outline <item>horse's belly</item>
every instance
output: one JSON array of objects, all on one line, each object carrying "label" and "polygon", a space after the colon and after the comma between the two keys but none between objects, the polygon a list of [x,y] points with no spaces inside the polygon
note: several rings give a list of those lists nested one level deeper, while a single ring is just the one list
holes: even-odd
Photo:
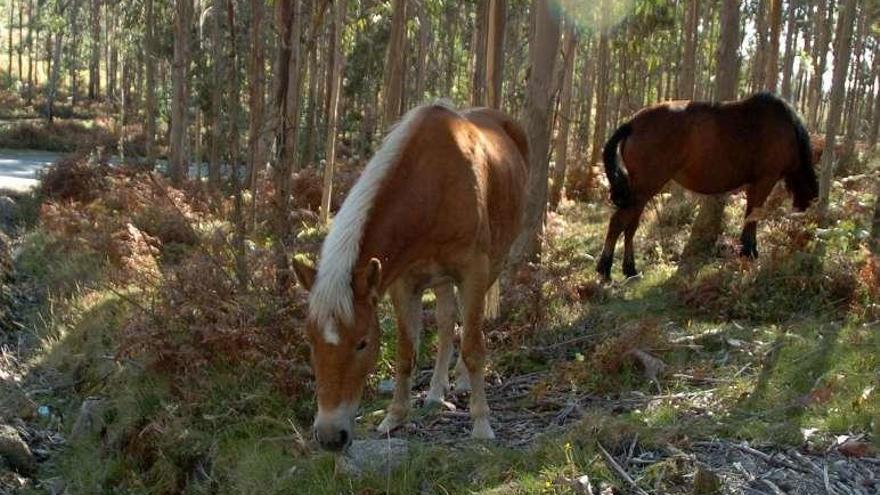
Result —
[{"label": "horse's belly", "polygon": [[683,187],[691,191],[702,194],[719,194],[726,193],[742,186],[745,182],[745,178],[740,176],[740,174],[722,173],[711,167],[686,167],[678,172],[673,179]]}]

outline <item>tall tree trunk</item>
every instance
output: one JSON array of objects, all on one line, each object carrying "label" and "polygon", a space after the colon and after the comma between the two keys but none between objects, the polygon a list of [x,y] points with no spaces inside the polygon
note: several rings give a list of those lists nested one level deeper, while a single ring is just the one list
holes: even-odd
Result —
[{"label": "tall tree trunk", "polygon": [[880,134],[880,46],[874,52],[875,77],[877,90],[874,95],[872,118],[870,124],[869,142],[872,147],[876,147],[878,140],[878,134]]},{"label": "tall tree trunk", "polygon": [[190,45],[189,40],[191,20],[191,0],[175,0],[174,43],[174,55],[172,71],[173,96],[171,106],[170,158],[169,166],[172,183],[179,186],[185,180],[188,170],[188,158],[186,150],[187,118],[189,98],[189,83],[188,79],[190,58],[189,59]]},{"label": "tall tree trunk", "polygon": [[550,199],[550,209],[555,211],[561,199],[567,169],[569,132],[572,119],[572,90],[574,73],[575,59],[577,52],[577,36],[574,26],[567,26],[565,33],[565,40],[563,52],[564,57],[560,108],[558,116],[558,130],[556,138],[556,145],[555,162]]},{"label": "tall tree trunk", "polygon": [[486,76],[487,82],[487,105],[492,108],[501,109],[502,95],[502,86],[504,67],[504,47],[507,10],[507,0],[489,0],[489,10],[487,52],[487,72]]},{"label": "tall tree trunk", "polygon": [[679,83],[678,94],[679,98],[688,100],[693,99],[694,95],[697,36],[699,21],[699,0],[687,0],[686,5],[686,16],[684,33],[685,39],[682,67]]},{"label": "tall tree trunk", "polygon": [[863,66],[864,44],[867,39],[868,15],[864,11],[862,16],[856,16],[856,35],[854,39],[854,54],[853,67],[850,78],[851,82],[845,113],[845,123],[844,156],[848,158],[853,156],[860,121],[859,117],[861,104],[864,98],[862,94],[863,84],[862,70]]},{"label": "tall tree trunk", "polygon": [[[739,75],[739,62],[738,55],[740,22],[739,17],[740,0],[723,0],[720,21],[720,41],[717,48],[716,93],[718,100],[723,101],[735,100]],[[692,227],[691,235],[684,249],[682,258],[687,261],[712,249],[723,231],[724,223],[724,210],[726,199],[722,194],[717,196],[701,196],[700,201],[699,212]]]},{"label": "tall tree trunk", "polygon": [[250,0],[252,20],[250,24],[250,41],[251,51],[249,65],[249,99],[250,115],[248,135],[248,181],[252,196],[252,223],[255,223],[256,207],[257,181],[265,162],[265,156],[262,143],[262,126],[264,118],[265,108],[264,88],[265,84],[265,56],[262,38],[263,28],[264,6],[265,0]]},{"label": "tall tree trunk", "polygon": [[8,55],[7,74],[11,79],[13,76],[13,58],[14,54],[13,39],[14,13],[14,0],[9,0],[8,36]]},{"label": "tall tree trunk", "polygon": [[225,73],[221,42],[222,32],[222,19],[225,14],[216,5],[210,9],[210,36],[213,79],[210,84],[210,133],[211,139],[209,152],[208,171],[208,182],[210,187],[215,193],[220,190],[221,182],[221,158],[223,154],[223,143],[227,138],[223,136],[222,125],[222,97],[224,82],[223,78]]},{"label": "tall tree trunk", "polygon": [[533,10],[534,34],[533,41],[530,46],[530,62],[531,68],[526,91],[523,117],[526,133],[530,137],[529,158],[530,163],[528,185],[522,230],[512,249],[511,259],[518,263],[537,259],[540,255],[540,246],[547,203],[548,169],[548,157],[552,119],[553,80],[560,38],[560,20],[551,10],[548,0],[533,0],[532,5]]},{"label": "tall tree trunk", "polygon": [[472,81],[471,106],[485,106],[486,102],[487,70],[486,72],[487,52],[487,39],[489,19],[489,15],[488,8],[489,0],[482,0],[477,3],[477,7],[472,47],[473,53],[473,72],[474,76]]},{"label": "tall tree trunk", "polygon": [[[429,54],[432,34],[431,27],[431,17],[426,5],[423,3],[418,7],[419,31],[419,37],[416,82],[414,91],[415,101],[420,102],[424,99],[424,95],[426,88],[426,81],[428,76]],[[332,62],[327,65],[333,66]]]},{"label": "tall tree trunk", "polygon": [[776,92],[778,87],[778,75],[779,71],[778,66],[781,24],[781,0],[769,0],[770,4],[769,9],[769,22],[770,30],[767,51],[765,57],[764,80],[764,89],[768,90],[772,92]]},{"label": "tall tree trunk", "polygon": [[[602,147],[606,137],[608,106],[608,87],[610,83],[609,52],[609,29],[603,29],[601,33],[598,46],[596,70],[596,108],[594,132],[593,136],[590,159],[587,164],[588,168],[599,163]],[[608,0],[603,0],[603,6],[608,5]]]},{"label": "tall tree trunk", "polygon": [[384,82],[384,97],[383,126],[387,129],[401,116],[405,72],[404,61],[404,55],[406,36],[407,0],[392,0],[393,9],[392,24],[386,59]]},{"label": "tall tree trunk", "polygon": [[834,51],[834,64],[830,104],[825,131],[825,151],[823,155],[820,178],[819,213],[824,218],[827,212],[831,187],[834,171],[835,158],[834,153],[836,140],[844,99],[845,86],[850,56],[853,29],[857,0],[844,0],[843,10],[839,14],[835,36]]},{"label": "tall tree trunk", "polygon": [[[144,0],[145,6],[145,66],[146,77],[145,114],[144,127],[146,146],[147,164],[151,167],[155,164],[156,152],[155,140],[157,129],[157,115],[158,111],[156,97],[156,64],[157,56],[155,44],[155,29],[154,0]],[[100,86],[100,75],[98,70],[97,77],[96,88]]]},{"label": "tall tree trunk", "polygon": [[51,123],[54,119],[54,104],[57,92],[59,81],[61,53],[62,47],[63,32],[58,31],[51,37],[53,41],[51,45],[50,60],[51,60],[50,77],[47,90],[47,103],[48,121]]},{"label": "tall tree trunk", "polygon": [[31,104],[35,85],[34,78],[34,59],[35,55],[33,47],[34,47],[34,0],[28,0],[28,33],[26,43],[27,43],[28,57],[27,95],[27,105]]},{"label": "tall tree trunk", "polygon": [[752,92],[758,91],[763,85],[765,80],[765,75],[767,48],[767,22],[769,18],[767,14],[768,6],[767,2],[776,0],[758,0],[757,4],[758,8],[756,12],[756,29],[754,34],[756,41],[756,47],[754,56],[751,62],[751,68],[752,72],[750,80]]},{"label": "tall tree trunk", "polygon": [[330,80],[331,85],[329,89],[330,95],[330,106],[328,116],[328,129],[326,147],[326,163],[323,176],[323,184],[321,208],[321,221],[326,224],[329,220],[332,201],[333,183],[333,178],[335,171],[337,123],[344,61],[342,43],[342,34],[345,26],[346,12],[346,2],[336,2],[334,6],[334,17],[333,42],[334,50],[332,62],[334,77]]},{"label": "tall tree trunk", "polygon": [[814,28],[816,35],[813,54],[813,69],[809,92],[808,115],[808,123],[815,129],[819,129],[819,114],[818,110],[822,95],[822,81],[825,71],[828,48],[831,38],[831,31],[833,19],[834,0],[817,0],[816,24]]},{"label": "tall tree trunk", "polygon": [[301,39],[304,23],[298,14],[301,10],[301,2],[296,0],[278,0],[276,4],[276,19],[281,40],[277,65],[277,83],[275,97],[275,107],[278,111],[277,147],[278,155],[274,169],[275,193],[275,212],[273,226],[275,241],[273,245],[276,264],[276,288],[279,293],[285,293],[290,289],[292,281],[286,247],[291,235],[290,221],[288,217],[291,185],[291,175],[295,161],[297,128],[299,122],[300,86],[303,68]]},{"label": "tall tree trunk", "polygon": [[[90,49],[88,95],[90,100],[96,100],[100,95],[100,62],[101,33],[100,26],[100,0],[91,0],[91,30]],[[152,30],[152,26],[146,25],[145,30]]]},{"label": "tall tree trunk", "polygon": [[309,48],[308,61],[309,66],[308,73],[308,104],[305,115],[306,122],[304,130],[305,134],[301,163],[306,164],[310,164],[314,162],[315,158],[315,142],[317,137],[316,126],[317,128],[318,100],[318,69],[319,65],[317,43]]},{"label": "tall tree trunk", "polygon": [[454,2],[447,2],[444,12],[446,41],[445,48],[445,63],[446,61],[445,74],[444,93],[449,96],[453,95],[456,67],[455,49],[457,22],[458,9]]},{"label": "tall tree trunk", "polygon": [[789,0],[787,15],[785,53],[784,52],[782,72],[783,71],[781,93],[784,100],[792,102],[792,81],[795,52],[798,36],[797,22],[798,14],[798,5],[801,0]]}]

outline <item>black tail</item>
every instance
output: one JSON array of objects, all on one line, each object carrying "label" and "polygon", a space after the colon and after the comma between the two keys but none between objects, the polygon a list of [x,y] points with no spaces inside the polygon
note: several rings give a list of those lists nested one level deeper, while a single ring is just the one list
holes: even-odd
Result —
[{"label": "black tail", "polygon": [[800,161],[800,166],[804,179],[805,184],[810,191],[809,194],[815,194],[814,199],[818,194],[819,186],[814,166],[812,162],[812,146],[810,137],[802,121],[793,109],[789,108],[793,126],[794,126]]},{"label": "black tail", "polygon": [[632,127],[630,123],[626,123],[617,128],[605,145],[603,152],[603,159],[605,170],[609,182],[611,201],[619,208],[625,208],[630,206],[632,198],[627,173],[619,165],[617,159],[618,144],[632,133]]}]

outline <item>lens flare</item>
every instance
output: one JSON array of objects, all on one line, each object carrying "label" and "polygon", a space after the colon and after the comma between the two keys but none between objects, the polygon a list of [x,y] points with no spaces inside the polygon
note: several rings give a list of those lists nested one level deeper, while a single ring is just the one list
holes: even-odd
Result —
[{"label": "lens flare", "polygon": [[611,28],[623,21],[625,17],[633,12],[635,0],[549,0],[553,7],[566,21],[574,23],[580,30],[588,32],[599,32],[605,29]]}]

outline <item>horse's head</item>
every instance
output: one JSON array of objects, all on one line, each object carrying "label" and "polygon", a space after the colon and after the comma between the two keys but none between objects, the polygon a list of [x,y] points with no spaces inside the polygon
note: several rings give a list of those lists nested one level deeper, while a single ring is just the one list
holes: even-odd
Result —
[{"label": "horse's head", "polygon": [[[354,420],[367,377],[379,358],[380,332],[377,315],[381,277],[381,263],[376,259],[371,259],[366,268],[354,271],[351,284],[353,296],[353,317],[350,322],[334,316],[318,321],[312,317],[308,317],[306,334],[311,350],[311,361],[316,380],[318,412],[314,424],[314,435],[321,447],[338,452],[348,446],[352,439]],[[317,274],[315,269],[298,261],[294,261],[294,269],[300,282],[307,290],[311,290]]]}]

